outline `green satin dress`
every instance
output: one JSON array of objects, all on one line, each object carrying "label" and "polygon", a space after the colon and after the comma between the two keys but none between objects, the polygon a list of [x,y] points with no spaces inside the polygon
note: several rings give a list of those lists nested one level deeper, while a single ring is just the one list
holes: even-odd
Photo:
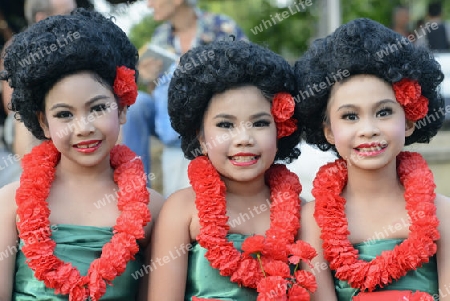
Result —
[{"label": "green satin dress", "polygon": [[[100,227],[69,225],[59,224],[54,230],[52,227],[52,238],[57,244],[54,253],[58,258],[66,262],[70,262],[79,270],[81,275],[86,275],[89,267],[92,261],[100,257],[103,245],[110,241],[113,234],[112,228],[106,227]],[[25,262],[26,259],[21,250],[24,243],[20,242],[16,259],[15,276],[15,282],[12,301],[33,301],[38,300],[55,301],[68,300],[68,295],[55,295],[54,290],[45,287],[44,283],[35,278],[33,272]],[[135,273],[141,269],[143,264],[143,255],[139,253],[135,255],[135,260],[128,262],[126,271],[120,276],[115,278],[113,282],[113,286],[108,286],[105,294],[100,300],[123,300],[131,301],[136,300],[136,296],[138,291],[138,283],[140,279]]]},{"label": "green satin dress", "polygon": [[[405,276],[385,287],[375,291],[392,290],[398,290],[419,291],[426,292],[432,295],[438,294],[438,280],[436,256],[430,258],[429,262],[414,270],[409,271]],[[354,247],[359,251],[360,259],[368,261],[372,260],[384,250],[392,250],[397,245],[401,243],[404,239],[385,239],[355,244]],[[346,281],[342,281],[334,277],[335,289],[339,301],[351,301],[353,296],[356,296],[360,290],[350,287]]]},{"label": "green satin dress", "polygon": [[[257,293],[255,289],[240,287],[237,284],[230,281],[230,277],[225,277],[220,275],[218,270],[211,267],[209,262],[204,256],[207,251],[196,242],[194,242],[188,256],[188,271],[185,295],[185,301],[191,301],[192,297],[195,296],[201,298],[212,298],[220,300],[247,301],[254,301],[257,297]],[[238,234],[228,234],[227,239],[233,242],[235,249],[236,247],[239,251],[243,241],[249,236]]]}]

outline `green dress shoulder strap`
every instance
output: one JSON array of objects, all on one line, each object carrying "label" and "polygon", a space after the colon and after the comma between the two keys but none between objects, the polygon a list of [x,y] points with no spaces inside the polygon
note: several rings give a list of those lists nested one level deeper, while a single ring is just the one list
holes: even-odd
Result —
[{"label": "green dress shoulder strap", "polygon": [[[100,257],[102,248],[113,236],[112,228],[106,227],[79,226],[77,225],[64,225],[62,224],[52,228],[52,238],[56,243],[56,247],[54,253],[58,258],[66,262],[69,262],[79,270],[81,275],[86,275],[91,262]],[[33,272],[26,263],[26,259],[21,250],[23,243],[21,240],[16,257],[14,289],[12,301],[25,301],[38,300],[57,301],[68,300],[68,295],[55,295],[54,290],[46,287],[43,282],[36,279]],[[143,261],[143,255],[138,252],[135,256],[135,260],[128,263],[126,270],[121,276],[115,278],[112,286],[108,286],[105,294],[100,300],[135,300],[138,290],[138,283],[140,278],[136,272],[142,267]]]},{"label": "green dress shoulder strap", "polygon": [[[432,295],[438,294],[438,280],[436,255],[430,258],[429,262],[414,270],[409,271],[405,276],[385,287],[375,290],[377,291],[390,290],[400,290],[419,291],[426,292]],[[365,242],[353,245],[359,252],[359,258],[366,261],[372,260],[384,250],[392,250],[397,245],[401,243],[404,239],[384,239]],[[333,273],[334,281],[336,293],[339,301],[351,301],[353,296],[358,294],[360,290],[350,287],[346,281],[342,281],[334,277],[334,271]]]},{"label": "green dress shoulder strap", "polygon": [[[218,270],[211,267],[209,262],[205,257],[206,250],[196,242],[194,242],[188,256],[188,270],[185,297],[184,301],[191,301],[192,297],[195,296],[201,298],[211,298],[220,300],[235,301],[239,301],[243,300],[248,301],[255,301],[257,297],[257,290],[244,287],[239,287],[239,285],[230,281],[230,277],[225,277],[220,275]],[[237,234],[228,234],[227,239],[233,242],[235,248],[240,250],[243,241],[249,236]]]}]

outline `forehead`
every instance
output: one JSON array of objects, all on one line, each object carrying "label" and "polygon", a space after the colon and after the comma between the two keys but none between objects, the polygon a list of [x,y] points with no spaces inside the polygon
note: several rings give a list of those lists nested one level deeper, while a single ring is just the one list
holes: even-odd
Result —
[{"label": "forehead", "polygon": [[87,100],[97,95],[107,95],[112,97],[113,95],[110,89],[96,77],[93,73],[87,72],[81,72],[79,73],[73,74],[65,76],[55,83],[47,93],[45,99],[47,104],[55,102],[62,102],[83,103]]},{"label": "forehead", "polygon": [[243,86],[230,89],[218,94],[214,95],[211,100],[208,106],[208,111],[217,110],[237,111],[238,112],[248,107],[253,108],[264,108],[268,106],[270,109],[270,103],[258,88],[254,86]]},{"label": "forehead", "polygon": [[378,101],[384,99],[396,99],[393,90],[392,85],[382,79],[372,75],[355,75],[344,81],[337,83],[331,88],[330,99],[328,103],[328,107],[338,103],[338,104],[347,103],[355,104],[370,103],[374,101]]}]

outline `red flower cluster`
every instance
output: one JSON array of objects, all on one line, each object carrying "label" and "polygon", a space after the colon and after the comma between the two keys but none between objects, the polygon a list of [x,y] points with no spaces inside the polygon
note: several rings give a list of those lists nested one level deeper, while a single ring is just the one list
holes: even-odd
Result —
[{"label": "red flower cluster", "polygon": [[135,79],[135,70],[133,70],[124,66],[120,66],[116,68],[116,75],[113,87],[114,93],[118,96],[120,101],[120,105],[125,106],[129,106],[135,103],[137,95],[137,85]]},{"label": "red flower cluster", "polygon": [[[297,270],[301,259],[308,262],[317,255],[315,249],[305,242],[299,240],[292,244],[286,246],[289,256],[288,261],[274,259],[269,256],[260,255],[265,254],[268,246],[265,245],[265,237],[260,235],[256,235],[246,239],[241,247],[245,254],[255,254],[265,277],[257,284],[257,290],[259,293],[257,300],[260,301],[283,300],[310,300],[310,296],[309,292],[313,292],[318,288],[314,276],[311,272],[302,270]],[[289,263],[294,264],[295,268],[294,275],[291,275]]]},{"label": "red flower cluster", "polygon": [[406,118],[411,121],[416,121],[421,119],[425,117],[428,111],[428,99],[421,94],[421,86],[417,81],[405,78],[400,81],[393,84],[393,88],[397,101],[401,104],[404,109]]},{"label": "red flower cluster", "polygon": [[[89,296],[91,300],[97,301],[106,293],[106,286],[125,271],[128,261],[133,259],[138,250],[137,239],[144,238],[145,234],[143,228],[151,219],[148,207],[149,198],[142,161],[133,159],[137,156],[125,146],[116,145],[111,151],[111,166],[115,168],[114,179],[119,186],[118,201],[118,207],[121,213],[114,228],[114,234],[110,242],[103,246],[101,257],[92,262],[86,276],[81,276],[78,270],[69,263],[63,262],[53,254],[56,244],[51,238],[51,231],[49,218],[50,212],[46,201],[55,175],[56,166],[60,159],[60,154],[51,141],[47,141],[36,147],[22,159],[23,169],[20,186],[16,191],[17,214],[19,218],[17,225],[20,237],[25,243],[22,250],[27,260],[28,265],[34,272],[37,279],[43,281],[47,287],[55,289],[55,294],[69,294],[70,301],[85,301]],[[128,186],[131,181],[139,189],[128,195],[122,188]]]},{"label": "red flower cluster", "polygon": [[284,92],[280,92],[275,95],[272,104],[271,112],[274,117],[277,129],[277,139],[288,136],[295,132],[297,128],[297,120],[294,118],[292,118],[295,108],[295,102],[291,94]]},{"label": "red flower cluster", "polygon": [[[188,173],[191,183],[196,195],[196,206],[198,211],[200,226],[200,232],[196,239],[201,246],[207,250],[205,255],[213,268],[219,269],[221,276],[229,276],[231,281],[244,286],[257,289],[259,293],[258,300],[310,300],[308,290],[314,292],[316,288],[316,282],[313,274],[305,271],[295,271],[294,275],[290,276],[289,262],[294,264],[298,267],[300,260],[310,261],[316,254],[315,250],[304,241],[294,241],[300,227],[300,198],[301,186],[297,176],[291,172],[283,165],[273,165],[266,173],[266,180],[271,189],[270,228],[266,231],[265,236],[257,235],[247,238],[242,245],[243,253],[236,249],[232,243],[226,239],[229,228],[226,212],[226,188],[218,173],[207,157],[200,156],[190,162]],[[279,298],[275,296],[284,296]],[[256,255],[255,259],[252,254]]]},{"label": "red flower cluster", "polygon": [[383,287],[400,278],[409,271],[418,268],[437,252],[437,247],[435,241],[439,239],[438,226],[439,222],[435,214],[436,208],[434,202],[435,197],[433,176],[425,161],[419,153],[403,152],[397,156],[399,178],[405,189],[404,195],[406,202],[406,208],[411,221],[409,237],[392,250],[383,252],[372,261],[368,262],[358,259],[358,252],[348,239],[349,232],[345,209],[346,200],[340,196],[347,181],[347,171],[344,160],[340,159],[321,167],[314,180],[312,193],[316,199],[315,212],[315,218],[321,230],[321,237],[323,241],[324,258],[330,263],[330,268],[335,271],[338,279],[346,281],[354,288],[371,291],[379,287]]}]

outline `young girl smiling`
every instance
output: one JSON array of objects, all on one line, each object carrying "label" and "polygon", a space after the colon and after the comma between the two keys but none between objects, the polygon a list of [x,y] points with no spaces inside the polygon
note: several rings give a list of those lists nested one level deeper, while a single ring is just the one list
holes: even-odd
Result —
[{"label": "young girl smiling", "polygon": [[[295,66],[300,89],[318,82],[340,69],[346,70],[349,76],[333,83],[325,89],[303,100],[300,110],[306,121],[306,141],[324,150],[333,149],[341,158],[324,166],[317,173],[312,193],[316,201],[306,205],[301,220],[309,229],[302,231],[302,237],[320,251],[312,266],[327,262],[328,268],[316,274],[319,289],[315,295],[316,300],[434,300],[450,281],[450,223],[448,218],[450,203],[448,198],[435,194],[433,176],[424,159],[417,153],[402,151],[405,145],[429,142],[443,123],[444,115],[434,118],[427,118],[427,114],[434,114],[444,106],[436,88],[444,80],[438,64],[426,49],[416,47],[409,43],[384,56],[379,55],[379,50],[395,44],[402,36],[369,19],[358,19],[341,26],[330,36],[316,41]],[[439,300],[447,300],[449,296],[441,295]],[[379,233],[383,233],[382,237],[372,238]],[[396,231],[383,231],[386,227]]]},{"label": "young girl smiling", "polygon": [[[227,41],[214,43],[188,51],[181,59],[180,66],[203,51],[213,52],[215,59],[196,66],[186,73],[176,72],[169,89],[169,111],[173,127],[180,134],[182,148],[186,157],[191,160],[188,173],[192,187],[178,191],[167,199],[155,228],[155,237],[158,241],[152,244],[152,259],[157,260],[182,245],[188,245],[187,252],[150,272],[149,300],[196,300],[200,299],[239,300],[286,300],[287,296],[301,300],[309,300],[309,291],[315,291],[314,275],[296,269],[293,275],[289,269],[289,262],[298,265],[300,258],[309,261],[316,253],[309,245],[296,240],[299,227],[301,186],[297,176],[289,171],[283,164],[274,164],[275,160],[291,161],[300,155],[296,146],[300,141],[301,123],[292,93],[296,90],[292,69],[284,59],[269,50],[251,43]],[[258,214],[248,215],[249,208],[261,208]],[[270,210],[262,210],[267,204],[269,199]]]},{"label": "young girl smiling", "polygon": [[[131,275],[145,262],[145,250],[150,241],[151,219],[156,217],[162,204],[162,196],[146,187],[146,177],[141,160],[125,146],[116,145],[120,127],[125,121],[127,107],[134,103],[137,92],[135,68],[137,60],[137,51],[120,28],[101,14],[80,9],[70,15],[47,18],[14,37],[12,44],[6,49],[4,80],[8,80],[14,90],[11,104],[12,108],[35,137],[44,141],[22,159],[23,172],[20,182],[9,185],[0,190],[1,214],[0,251],[12,246],[16,250],[9,257],[0,261],[0,300],[115,300],[137,300],[146,300],[146,279],[135,280]],[[19,59],[36,53],[46,47],[53,47],[57,40],[71,32],[80,37],[23,67]],[[97,201],[112,195],[115,200],[98,209]]]}]

